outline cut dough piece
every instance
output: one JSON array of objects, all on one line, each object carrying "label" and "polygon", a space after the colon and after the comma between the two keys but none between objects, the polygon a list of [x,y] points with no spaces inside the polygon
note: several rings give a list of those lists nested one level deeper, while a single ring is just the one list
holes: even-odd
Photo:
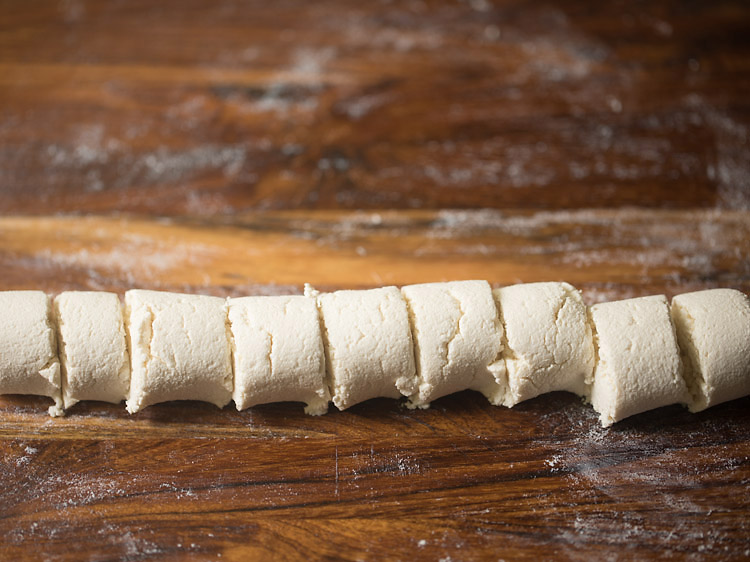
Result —
[{"label": "cut dough piece", "polygon": [[180,294],[132,289],[125,294],[127,324],[132,360],[131,382],[127,408],[130,413],[134,413],[151,404],[173,400],[203,400],[222,408],[231,400],[233,387],[226,301],[218,297]]},{"label": "cut dough piece", "polygon": [[501,404],[507,389],[505,364],[499,357],[502,347],[502,330],[490,285],[485,281],[459,281],[444,283],[434,283],[404,286],[402,292],[407,302],[410,321],[414,339],[419,386],[410,397],[409,407],[427,408],[432,400],[466,389],[480,390],[495,405]]},{"label": "cut dough piece", "polygon": [[64,407],[68,408],[81,400],[97,400],[118,403],[126,399],[129,390],[130,370],[122,309],[118,296],[114,293],[100,292],[63,292],[54,299],[54,309],[57,327],[62,378],[62,392]]},{"label": "cut dough piece", "polygon": [[317,307],[314,300],[303,296],[262,296],[228,299],[228,312],[233,340],[234,389],[233,396],[238,411],[257,404],[284,401],[301,401],[307,404],[306,413],[314,415],[326,414],[330,397],[325,378],[325,360]]},{"label": "cut dough piece", "polygon": [[509,407],[547,392],[558,391],[568,391],[583,396],[589,396],[595,361],[593,338],[587,315],[587,309],[578,291],[568,283],[547,282],[541,283],[522,284],[496,289],[494,293],[504,324],[506,345],[503,353],[508,374],[508,391],[503,404]]},{"label": "cut dough piece", "polygon": [[685,376],[692,398],[689,407],[692,412],[697,412],[714,405],[750,394],[750,303],[743,293],[730,289],[715,289],[678,295],[672,299],[672,316],[676,326],[678,339],[685,363]]},{"label": "cut dough piece", "polygon": [[49,414],[55,416],[62,415],[61,381],[55,330],[52,323],[52,312],[51,299],[42,291],[8,291],[0,293],[0,308],[3,312],[3,319],[0,323],[0,394],[31,394],[51,397],[56,403],[49,408]]},{"label": "cut dough piece", "polygon": [[591,396],[592,405],[599,414],[603,426],[608,426],[627,417],[659,407],[676,403],[686,403],[688,399],[687,390],[683,379],[680,355],[666,297],[659,295],[598,304],[590,308],[598,345],[598,360],[595,370]]},{"label": "cut dough piece", "polygon": [[317,300],[321,318],[326,356],[326,366],[333,403],[341,410],[368,399],[376,397],[398,398],[402,395],[409,395],[417,388],[412,341],[406,306],[399,289],[393,286],[369,290],[345,290],[318,295]]}]

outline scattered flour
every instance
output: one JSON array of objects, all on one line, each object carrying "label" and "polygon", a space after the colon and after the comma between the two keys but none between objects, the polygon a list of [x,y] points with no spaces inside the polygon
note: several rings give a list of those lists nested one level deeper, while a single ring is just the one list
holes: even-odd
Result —
[{"label": "scattered flour", "polygon": [[[106,190],[121,191],[141,184],[152,185],[178,184],[192,181],[204,174],[219,171],[225,180],[229,181],[239,176],[244,169],[250,148],[247,144],[222,145],[216,144],[206,144],[181,150],[159,147],[141,152],[132,152],[115,139],[102,140],[103,126],[92,126],[86,136],[71,147],[55,144],[48,145],[46,151],[47,165],[50,170],[65,174],[83,174],[85,179],[84,189],[92,193]],[[214,205],[210,208],[213,212],[225,210]],[[221,207],[230,208],[225,200]],[[92,135],[90,131],[98,131],[98,136]],[[113,168],[117,174],[110,173]],[[107,174],[105,183],[105,169]]]},{"label": "scattered flour", "polygon": [[[726,534],[726,526],[706,525],[715,512],[721,512],[723,500],[710,494],[692,493],[706,490],[708,485],[720,481],[722,472],[730,473],[734,463],[742,462],[729,445],[717,446],[705,451],[692,449],[693,437],[665,429],[661,432],[640,430],[638,426],[603,429],[585,407],[579,411],[584,414],[577,419],[574,411],[569,423],[577,428],[563,448],[544,461],[550,476],[562,476],[567,493],[573,496],[569,504],[560,504],[560,508],[574,508],[578,505],[586,506],[575,514],[572,527],[561,527],[557,532],[558,538],[574,547],[603,542],[622,545],[656,541],[666,553],[684,553],[685,542],[700,543],[700,552],[717,554],[731,551],[733,538]],[[651,508],[682,515],[665,519],[663,525],[654,526],[652,516],[633,508],[632,503],[635,496],[650,498]],[[725,421],[701,429],[703,434],[723,434]],[[750,523],[744,523],[743,528],[750,531]]]}]

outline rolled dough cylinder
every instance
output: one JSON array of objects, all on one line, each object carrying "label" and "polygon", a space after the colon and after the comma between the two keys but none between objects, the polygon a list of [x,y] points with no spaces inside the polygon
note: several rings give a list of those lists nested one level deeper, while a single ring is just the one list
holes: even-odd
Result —
[{"label": "rolled dough cylinder", "polygon": [[64,407],[68,408],[81,400],[98,400],[115,403],[119,403],[127,398],[130,380],[130,370],[121,302],[116,294],[104,292],[63,292],[54,299],[54,310],[57,327],[62,378],[62,394]]},{"label": "rolled dough cylinder", "polygon": [[58,360],[56,335],[52,320],[52,312],[51,299],[42,291],[8,291],[0,293],[0,308],[3,312],[3,318],[0,324],[0,394],[27,394],[47,396],[54,400],[54,404],[49,409],[50,415],[58,416],[63,414],[61,391],[60,365]]},{"label": "rolled dough cylinder", "polygon": [[134,413],[151,404],[173,400],[203,400],[222,407],[231,401],[233,386],[226,300],[216,297],[141,290],[132,290],[125,293],[126,318],[131,354],[131,382],[127,408],[130,413]]},{"label": "rolled dough cylinder", "polygon": [[697,412],[714,405],[750,394],[750,303],[743,293],[730,289],[715,289],[678,295],[672,299],[671,313],[677,330],[678,341],[682,351],[686,369],[685,376],[691,396],[689,407],[692,412]]},{"label": "rolled dough cylinder", "polygon": [[386,397],[395,398],[413,393],[417,384],[411,335],[405,303],[398,288],[393,286],[369,290],[346,290],[317,295],[326,354],[326,366],[333,403],[341,410],[368,399],[376,397]]},{"label": "rolled dough cylinder", "polygon": [[593,376],[595,353],[591,328],[588,320],[587,309],[578,291],[568,283],[546,282],[542,283],[521,284],[497,289],[494,292],[503,321],[506,339],[504,355],[508,376],[508,389],[504,404],[509,407],[544,393],[555,391],[567,391],[587,397]]},{"label": "rolled dough cylinder", "polygon": [[474,389],[483,392],[493,404],[501,404],[506,391],[505,364],[499,356],[502,346],[502,330],[490,285],[485,281],[458,281],[456,282],[420,284],[402,287],[402,292],[407,302],[414,342],[419,386],[410,397],[409,406],[425,408],[435,399],[464,389]]},{"label": "rolled dough cylinder", "polygon": [[625,418],[648,410],[675,403],[688,403],[688,393],[683,379],[680,354],[666,296],[658,295],[593,305],[590,310],[598,346],[598,358],[594,374],[591,397],[593,407],[600,415],[601,422],[605,427]]},{"label": "rolled dough cylinder", "polygon": [[282,401],[301,401],[307,404],[305,412],[317,416],[326,413],[330,397],[325,378],[325,360],[317,307],[315,300],[302,296],[275,296],[271,297],[247,297],[228,300],[228,313],[233,341],[234,390],[233,398],[238,410],[258,404]]}]

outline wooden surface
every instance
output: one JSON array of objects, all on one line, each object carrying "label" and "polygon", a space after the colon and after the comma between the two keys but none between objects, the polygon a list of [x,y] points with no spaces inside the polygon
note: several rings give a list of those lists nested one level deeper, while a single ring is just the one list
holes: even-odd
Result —
[{"label": "wooden surface", "polygon": [[477,0],[462,2],[219,2],[180,1],[84,2],[80,0],[16,2],[5,0],[0,25],[0,208],[6,212],[47,214],[62,211],[125,211],[159,215],[226,214],[261,208],[618,207],[624,205],[682,208],[704,206],[727,208],[750,204],[748,126],[750,119],[750,12],[743,1],[600,3],[580,0],[556,3]]},{"label": "wooden surface", "polygon": [[[482,277],[494,284],[565,279],[582,289],[587,302],[722,286],[750,290],[750,10],[744,2],[546,3],[500,1],[372,3],[315,2],[65,2],[0,2],[0,289],[38,288],[53,293],[68,289],[125,290],[136,287],[226,295],[297,293],[306,281],[324,290]],[[128,416],[121,405],[79,403],[61,420],[47,417],[45,398],[0,396],[0,560],[88,560],[408,559],[423,560],[640,560],[645,559],[736,560],[750,557],[750,397],[693,415],[676,405],[640,415],[603,431],[590,407],[564,392],[546,395],[509,409],[492,407],[477,393],[467,391],[439,400],[428,411],[407,411],[394,400],[378,399],[318,418],[303,415],[301,404],[266,404],[240,413],[200,403],[168,403]]]}]

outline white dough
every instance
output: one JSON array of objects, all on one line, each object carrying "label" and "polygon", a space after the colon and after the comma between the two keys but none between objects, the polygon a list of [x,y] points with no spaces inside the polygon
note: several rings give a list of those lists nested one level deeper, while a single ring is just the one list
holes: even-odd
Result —
[{"label": "white dough", "polygon": [[127,323],[131,355],[131,383],[127,407],[129,413],[134,413],[151,404],[173,400],[203,400],[222,408],[231,400],[233,387],[226,301],[218,297],[180,294],[132,289],[125,294]]},{"label": "white dough", "polygon": [[103,292],[63,292],[54,299],[54,309],[58,333],[64,407],[68,408],[81,400],[97,400],[118,403],[127,398],[130,379],[130,370],[122,308],[117,294]]},{"label": "white dough", "polygon": [[485,281],[458,281],[456,282],[420,284],[402,287],[402,292],[407,302],[411,327],[413,332],[419,387],[410,397],[410,406],[424,408],[428,407],[431,401],[446,395],[466,389],[480,390],[493,404],[501,404],[506,391],[505,363],[499,357],[502,346],[502,330],[490,285]]},{"label": "white dough", "polygon": [[568,283],[547,282],[522,284],[496,289],[494,293],[504,324],[506,345],[503,353],[508,374],[508,391],[503,404],[509,407],[544,393],[555,391],[567,391],[587,397],[593,376],[595,354],[592,334],[587,315],[587,310],[579,292]]},{"label": "white dough", "polygon": [[31,394],[51,397],[56,403],[48,409],[51,416],[62,415],[61,381],[56,336],[51,318],[52,314],[51,299],[42,291],[8,291],[0,293],[0,309],[2,313],[0,324],[0,394]]},{"label": "white dough", "polygon": [[307,403],[306,414],[319,415],[326,413],[330,397],[325,378],[325,360],[317,307],[315,300],[302,296],[262,296],[228,299],[228,312],[233,340],[234,389],[233,398],[238,410],[259,404],[282,401],[300,401]]},{"label": "white dough", "polygon": [[376,397],[398,398],[402,395],[409,395],[417,388],[412,341],[405,302],[398,288],[393,286],[369,290],[346,290],[317,295],[326,349],[326,366],[333,403],[341,410],[368,399]]},{"label": "white dough", "polygon": [[666,297],[659,295],[625,300],[594,305],[590,310],[598,346],[598,360],[595,370],[591,396],[592,405],[599,414],[603,426],[608,426],[627,417],[666,405],[688,402],[687,390],[683,379],[680,355]]},{"label": "white dough", "polygon": [[673,298],[671,312],[677,331],[678,341],[683,352],[686,370],[685,376],[692,399],[689,406],[692,412],[697,412],[714,405],[750,394],[750,303],[743,293],[730,289],[715,289],[679,295]]}]

